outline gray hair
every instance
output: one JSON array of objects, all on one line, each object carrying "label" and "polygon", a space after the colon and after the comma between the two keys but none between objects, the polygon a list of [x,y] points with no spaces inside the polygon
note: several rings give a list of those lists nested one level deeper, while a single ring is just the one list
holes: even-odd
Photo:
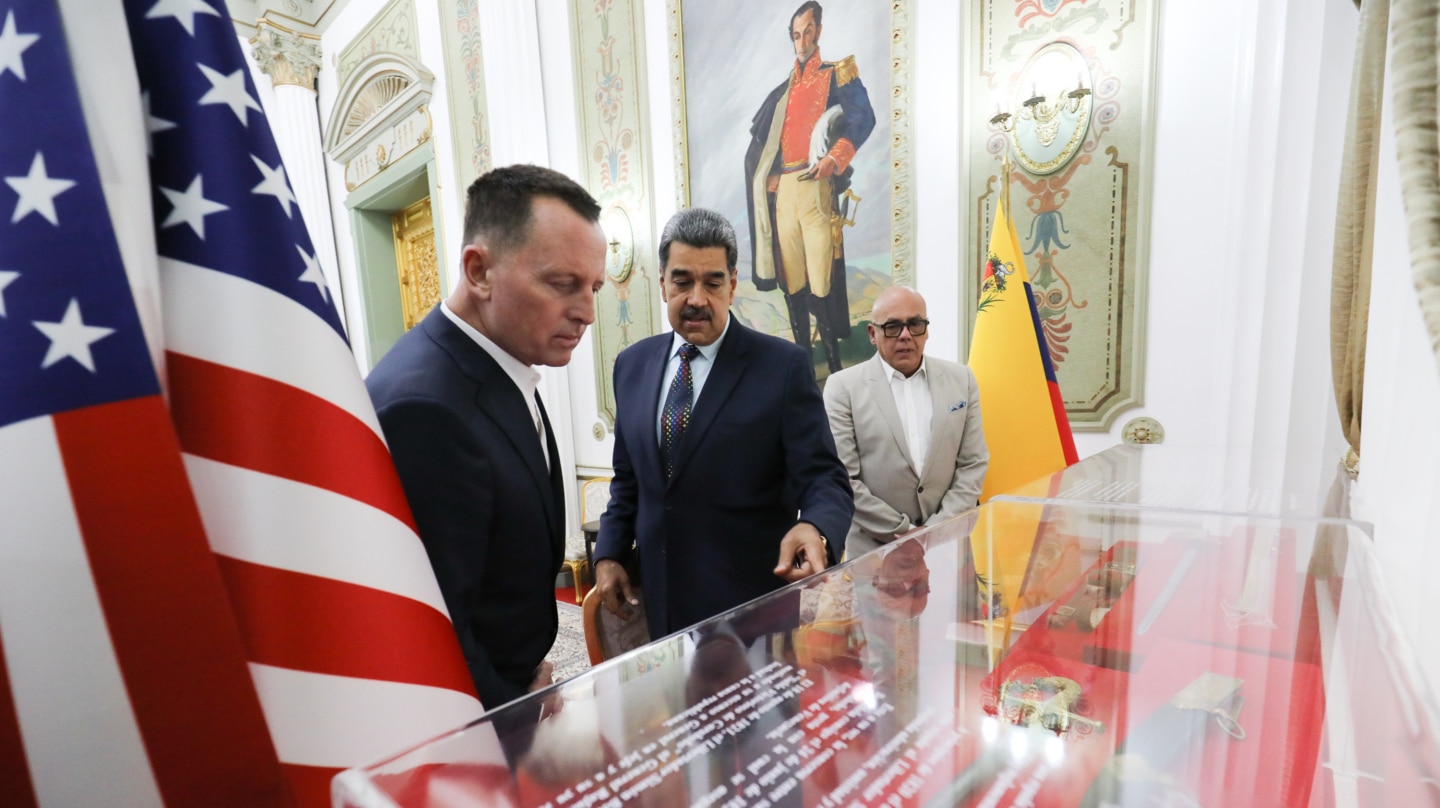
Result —
[{"label": "gray hair", "polygon": [[661,235],[658,251],[662,273],[667,267],[672,243],[677,242],[699,249],[714,247],[723,247],[726,253],[727,269],[735,274],[738,258],[738,249],[735,231],[730,222],[717,212],[702,208],[690,208],[677,212],[666,224]]}]

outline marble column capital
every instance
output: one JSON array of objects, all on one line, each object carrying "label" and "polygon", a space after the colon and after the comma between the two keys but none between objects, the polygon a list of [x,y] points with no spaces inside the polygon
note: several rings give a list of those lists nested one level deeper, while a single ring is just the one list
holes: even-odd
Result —
[{"label": "marble column capital", "polygon": [[262,18],[257,24],[256,35],[251,39],[252,54],[261,70],[270,77],[274,86],[291,85],[314,91],[316,74],[321,65],[321,50],[317,39],[276,26]]}]

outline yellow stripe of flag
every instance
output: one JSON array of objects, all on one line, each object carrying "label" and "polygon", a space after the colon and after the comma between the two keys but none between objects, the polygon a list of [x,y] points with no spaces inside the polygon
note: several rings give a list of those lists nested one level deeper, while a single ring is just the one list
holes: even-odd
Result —
[{"label": "yellow stripe of flag", "polygon": [[1036,323],[1031,308],[1029,280],[1014,225],[1002,203],[998,208],[992,232],[968,363],[977,380],[983,412],[983,429],[990,456],[989,466],[979,502],[1066,467],[1059,424],[1052,403]]}]

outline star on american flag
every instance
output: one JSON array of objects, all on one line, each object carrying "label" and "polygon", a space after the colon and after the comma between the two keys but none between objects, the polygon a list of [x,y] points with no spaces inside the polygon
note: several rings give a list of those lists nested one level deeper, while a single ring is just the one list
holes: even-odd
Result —
[{"label": "star on american flag", "polygon": [[[227,10],[221,0],[124,0],[119,4],[0,0],[0,393],[0,677],[0,778],[5,804],[211,804],[218,795],[248,804],[329,805],[329,778],[476,717],[483,711],[304,222]],[[103,190],[95,150],[115,160]],[[87,777],[70,776],[75,761],[85,761]]]}]

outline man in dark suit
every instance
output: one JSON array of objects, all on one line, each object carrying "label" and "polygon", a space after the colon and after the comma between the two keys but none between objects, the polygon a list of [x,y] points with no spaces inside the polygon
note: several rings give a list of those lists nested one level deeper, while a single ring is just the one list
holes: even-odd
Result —
[{"label": "man in dark suit", "polygon": [[795,344],[752,331],[727,315],[736,287],[737,247],[733,228],[722,216],[702,208],[678,212],[663,229],[659,250],[662,294],[674,332],[641,341],[619,355],[614,374],[617,408],[611,501],[604,514],[595,551],[597,589],[609,609],[625,615],[638,602],[623,564],[636,551],[651,638],[661,637],[824,569],[840,559],[854,504],[843,465],[838,460],[808,352]]},{"label": "man in dark suit", "polygon": [[512,166],[488,172],[469,187],[462,258],[463,277],[453,293],[395,345],[370,374],[366,383],[482,703],[488,710],[551,683],[550,665],[544,661],[559,628],[553,586],[563,557],[564,505],[561,468],[553,428],[536,392],[539,365],[563,366],[594,317],[594,295],[602,286],[606,241],[598,223],[599,207],[584,189],[558,172],[533,166]]}]

